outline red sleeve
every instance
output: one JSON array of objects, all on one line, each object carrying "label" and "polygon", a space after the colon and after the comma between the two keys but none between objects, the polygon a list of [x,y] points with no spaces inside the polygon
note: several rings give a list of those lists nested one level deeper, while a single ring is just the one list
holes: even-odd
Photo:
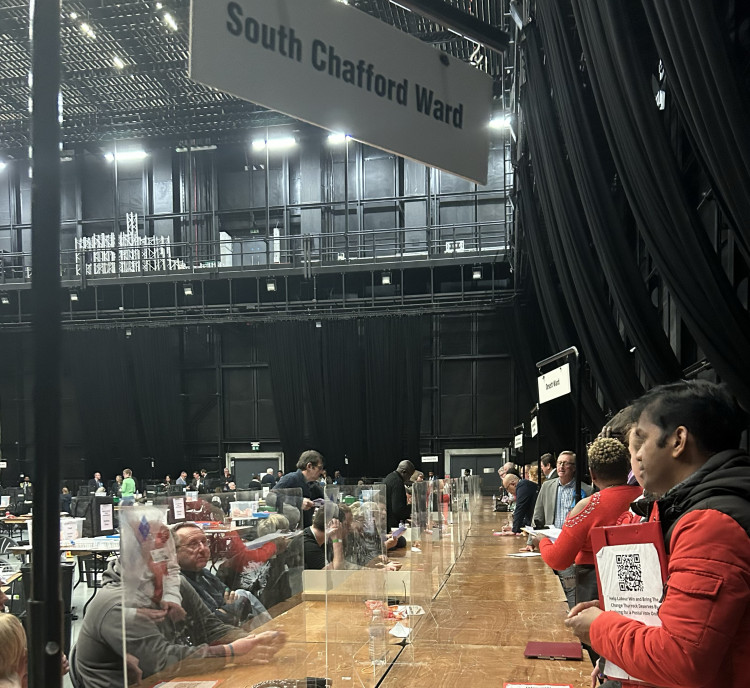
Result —
[{"label": "red sleeve", "polygon": [[547,538],[540,540],[539,547],[542,559],[552,568],[556,570],[563,570],[573,564],[578,554],[587,542],[589,532],[593,525],[593,515],[600,498],[601,492],[597,492],[591,498],[588,504],[582,512],[573,517],[568,517],[564,523],[561,534],[553,543]]},{"label": "red sleeve", "polygon": [[268,542],[258,548],[246,550],[244,554],[244,558],[246,562],[250,561],[263,563],[275,555],[277,548],[275,542]]},{"label": "red sleeve", "polygon": [[591,645],[597,652],[641,680],[668,688],[688,688],[705,685],[706,678],[739,659],[728,654],[750,605],[750,586],[746,575],[750,567],[750,543],[747,533],[729,516],[713,510],[701,510],[688,513],[679,522],[673,532],[666,593],[659,611],[662,627],[651,627],[613,612],[606,612],[598,616],[590,627]]}]

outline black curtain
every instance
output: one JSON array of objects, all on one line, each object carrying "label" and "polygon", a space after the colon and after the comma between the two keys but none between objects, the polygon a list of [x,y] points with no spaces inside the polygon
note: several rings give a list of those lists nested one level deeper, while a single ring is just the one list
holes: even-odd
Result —
[{"label": "black curtain", "polygon": [[183,457],[183,422],[180,380],[180,360],[178,334],[175,329],[132,328],[132,336],[126,337],[124,330],[97,330],[64,332],[64,358],[73,379],[81,425],[88,473],[98,470],[105,472],[107,464],[116,472],[130,466],[138,478],[146,478],[172,472],[181,465]]},{"label": "black curtain", "polygon": [[[745,362],[750,346],[750,319],[737,298],[694,208],[688,200],[676,160],[650,90],[650,71],[637,40],[639,36],[638,4],[612,1],[571,0],[574,14],[599,113],[615,163],[631,208],[649,252],[692,335],[721,378],[728,383],[745,408],[750,408],[750,368]],[[748,195],[746,187],[735,192]]]},{"label": "black curtain", "polygon": [[[682,371],[661,324],[658,312],[649,297],[635,257],[622,215],[616,209],[611,187],[611,159],[605,159],[600,147],[605,141],[589,88],[582,80],[585,74],[579,67],[577,56],[581,54],[572,43],[565,5],[557,0],[537,0],[537,18],[546,56],[545,67],[550,79],[554,100],[567,155],[597,258],[629,340],[636,348],[636,354],[650,383],[657,384],[679,379]],[[580,227],[579,240],[584,242],[584,229]]]},{"label": "black curtain", "polygon": [[528,79],[521,93],[521,103],[526,120],[529,147],[540,199],[548,230],[547,235],[563,293],[586,358],[607,405],[614,412],[644,392],[634,371],[633,362],[620,335],[607,299],[604,280],[599,263],[591,247],[581,206],[564,151],[543,63],[536,27],[532,24],[526,28],[523,49]]},{"label": "black curtain", "polygon": [[[518,216],[529,247],[529,259],[533,280],[544,325],[551,348],[546,355],[550,355],[575,345],[581,354],[580,343],[571,325],[571,320],[566,303],[561,299],[552,261],[548,255],[544,224],[538,215],[533,188],[533,179],[528,159],[523,157],[516,168],[516,175],[518,192],[517,199]],[[598,430],[604,423],[604,415],[589,385],[582,385],[582,421],[591,431]],[[558,436],[566,436],[565,432],[559,431]]]},{"label": "black curtain", "polygon": [[[723,4],[701,0],[644,0],[643,4],[657,49],[666,73],[669,93],[673,95],[696,152],[702,161],[718,200],[734,230],[737,244],[746,261],[750,262],[750,115],[750,100],[747,83],[743,84],[734,69],[728,53],[729,45],[722,32],[716,12]],[[742,32],[742,27],[736,26],[735,31]]]},{"label": "black curtain", "polygon": [[322,320],[319,328],[314,321],[277,322],[267,325],[266,348],[279,433],[289,470],[303,449],[316,448],[323,454],[331,470],[338,469],[350,477],[386,475],[403,458],[418,459],[422,392],[423,323],[420,317],[397,316],[360,319]]}]

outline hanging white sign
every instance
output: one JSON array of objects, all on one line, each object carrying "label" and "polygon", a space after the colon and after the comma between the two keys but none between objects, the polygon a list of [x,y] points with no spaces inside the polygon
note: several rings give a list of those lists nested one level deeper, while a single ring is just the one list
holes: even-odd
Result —
[{"label": "hanging white sign", "polygon": [[191,0],[190,77],[199,82],[282,113],[485,185],[487,178],[492,85],[491,76],[355,8],[334,0]]},{"label": "hanging white sign", "polygon": [[538,382],[539,402],[544,403],[565,395],[571,393],[570,372],[570,365],[567,363],[538,377]]},{"label": "hanging white sign", "polygon": [[523,435],[524,434],[520,433],[514,436],[514,448],[517,449],[521,449],[523,446]]},{"label": "hanging white sign", "polygon": [[535,416],[531,418],[530,426],[530,430],[531,436],[532,438],[537,436],[538,432],[538,418]]}]

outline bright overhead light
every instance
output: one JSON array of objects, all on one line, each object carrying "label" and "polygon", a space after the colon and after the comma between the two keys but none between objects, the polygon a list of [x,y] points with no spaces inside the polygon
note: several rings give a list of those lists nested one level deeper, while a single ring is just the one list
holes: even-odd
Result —
[{"label": "bright overhead light", "polygon": [[381,274],[381,284],[384,285],[390,285],[391,283],[391,273],[387,271]]},{"label": "bright overhead light", "polygon": [[91,26],[88,23],[82,22],[79,27],[81,32],[89,37],[93,39],[97,37]]},{"label": "bright overhead light", "polygon": [[482,277],[482,269],[479,267],[474,267],[472,271],[472,279],[476,280],[480,280]]},{"label": "bright overhead light", "polygon": [[2,303],[2,305],[9,305],[10,301],[8,295],[4,293],[0,295],[0,303]]},{"label": "bright overhead light", "polygon": [[163,16],[164,21],[171,30],[176,31],[178,30],[178,26],[176,21],[170,12],[165,12]]},{"label": "bright overhead light", "polygon": [[77,302],[79,299],[78,293],[76,291],[72,290],[71,289],[70,296],[70,301],[73,302]]},{"label": "bright overhead light", "polygon": [[78,14],[75,12],[71,12],[69,15],[69,16],[71,20],[75,20],[78,18]]},{"label": "bright overhead light", "polygon": [[183,285],[183,289],[185,297],[186,296],[192,296],[193,294],[193,289],[192,284],[188,282]]},{"label": "bright overhead light", "polygon": [[114,56],[113,59],[113,63],[115,67],[119,69],[123,69],[125,66],[125,62],[118,56]]},{"label": "bright overhead light", "polygon": [[295,137],[278,137],[280,138],[262,139],[257,139],[252,142],[252,148],[255,150],[262,150],[268,147],[268,150],[279,150],[294,147],[297,143]]},{"label": "bright overhead light", "polygon": [[163,5],[161,2],[156,2],[155,6],[157,10],[158,10],[162,9]]},{"label": "bright overhead light", "polygon": [[347,134],[341,133],[331,133],[327,139],[329,144],[341,144],[346,141],[351,140],[351,136]]},{"label": "bright overhead light", "polygon": [[104,153],[104,158],[110,163],[115,161],[115,159],[119,162],[142,160],[148,156],[148,152],[140,150],[132,150],[128,151],[118,151],[117,153],[111,152]]},{"label": "bright overhead light", "polygon": [[266,288],[268,292],[275,292],[276,290],[276,283],[275,279],[271,278],[269,278],[266,283]]},{"label": "bright overhead light", "polygon": [[0,171],[4,170],[7,165],[7,163],[2,161],[0,161]]},{"label": "bright overhead light", "polygon": [[495,116],[491,119],[489,124],[490,128],[499,130],[508,129],[511,124],[511,120],[509,114],[504,116]]}]

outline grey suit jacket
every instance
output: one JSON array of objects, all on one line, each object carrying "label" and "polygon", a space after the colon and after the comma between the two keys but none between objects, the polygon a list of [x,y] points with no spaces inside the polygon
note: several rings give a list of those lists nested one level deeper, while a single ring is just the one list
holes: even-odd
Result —
[{"label": "grey suit jacket", "polygon": [[[559,477],[545,481],[542,485],[536,503],[533,518],[534,527],[538,528],[546,525],[550,525],[554,523]],[[582,482],[581,489],[585,497],[592,493],[592,486]]]}]

